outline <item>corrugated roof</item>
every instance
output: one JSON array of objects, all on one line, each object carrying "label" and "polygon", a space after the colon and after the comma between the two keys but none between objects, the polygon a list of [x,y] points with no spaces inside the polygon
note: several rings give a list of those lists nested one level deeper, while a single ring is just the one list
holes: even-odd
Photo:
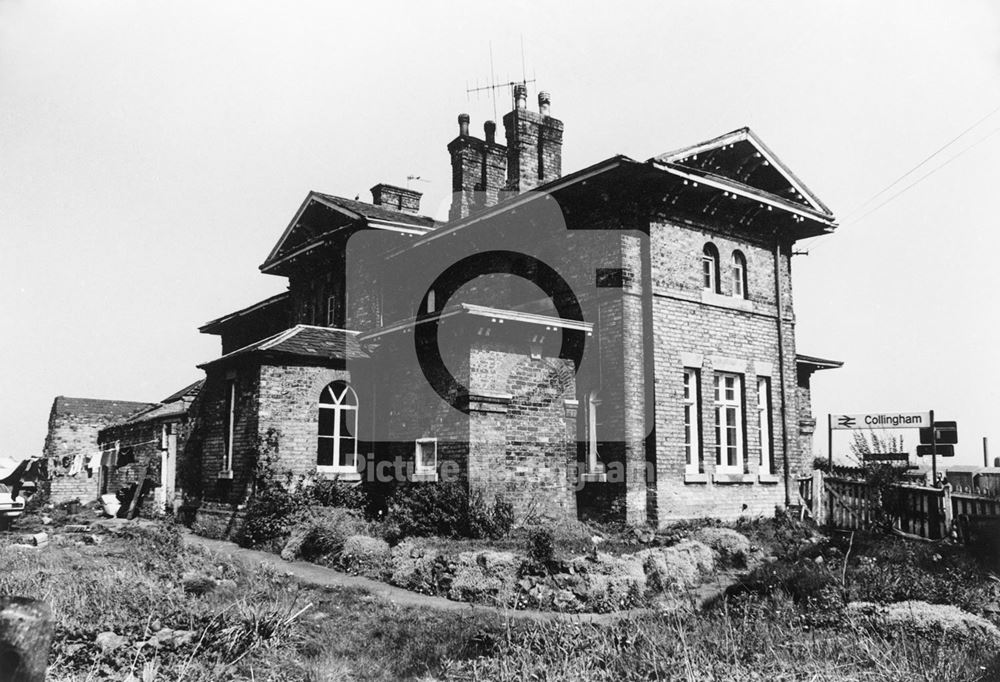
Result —
[{"label": "corrugated roof", "polygon": [[57,396],[53,404],[52,413],[57,416],[81,416],[97,418],[107,418],[120,419],[133,414],[141,410],[145,410],[155,405],[154,403],[84,398],[76,398],[64,396]]},{"label": "corrugated roof", "polygon": [[345,330],[304,325],[298,325],[277,334],[232,352],[200,366],[202,368],[219,363],[253,355],[268,357],[294,359],[306,359],[313,362],[341,362],[360,359],[368,357],[356,339],[357,333]]}]

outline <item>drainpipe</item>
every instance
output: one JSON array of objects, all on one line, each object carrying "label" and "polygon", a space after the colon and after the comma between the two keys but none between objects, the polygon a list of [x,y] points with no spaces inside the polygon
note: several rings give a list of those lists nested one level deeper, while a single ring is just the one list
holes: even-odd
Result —
[{"label": "drainpipe", "polygon": [[780,405],[782,428],[782,451],[785,497],[785,503],[786,509],[790,504],[789,479],[790,478],[788,451],[788,430],[787,407],[785,373],[783,319],[783,308],[780,273],[780,243],[777,229],[774,231],[774,264],[775,286],[777,313],[776,317],[777,323],[778,357],[779,361]]}]

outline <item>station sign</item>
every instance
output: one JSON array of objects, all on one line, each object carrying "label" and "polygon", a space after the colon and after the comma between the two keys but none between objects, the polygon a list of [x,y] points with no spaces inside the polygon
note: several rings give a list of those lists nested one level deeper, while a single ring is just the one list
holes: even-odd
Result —
[{"label": "station sign", "polygon": [[865,462],[907,462],[909,458],[909,453],[864,453],[863,458]]},{"label": "station sign", "polygon": [[955,457],[954,444],[945,444],[931,445],[925,444],[923,445],[918,445],[916,449],[917,456],[924,457],[928,456]]},{"label": "station sign", "polygon": [[883,429],[924,428],[930,427],[932,422],[930,412],[896,413],[831,414],[830,428],[834,430],[860,430]]},{"label": "station sign", "polygon": [[931,434],[931,428],[922,428],[920,431],[920,444],[929,445],[936,442],[938,444],[951,444],[953,445],[958,443],[957,432],[957,422],[953,421],[935,421],[933,427],[935,433]]}]

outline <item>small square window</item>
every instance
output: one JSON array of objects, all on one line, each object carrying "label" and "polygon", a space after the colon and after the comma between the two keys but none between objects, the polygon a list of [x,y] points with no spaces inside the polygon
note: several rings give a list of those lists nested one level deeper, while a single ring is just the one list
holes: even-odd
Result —
[{"label": "small square window", "polygon": [[415,464],[414,471],[415,475],[423,477],[432,476],[436,476],[437,468],[437,438],[422,438],[415,441]]}]

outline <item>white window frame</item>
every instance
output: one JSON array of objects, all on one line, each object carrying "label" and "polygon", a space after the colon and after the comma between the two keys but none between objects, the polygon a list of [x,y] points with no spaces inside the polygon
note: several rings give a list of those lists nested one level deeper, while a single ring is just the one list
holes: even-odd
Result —
[{"label": "white window frame", "polygon": [[[437,453],[438,439],[435,437],[421,438],[415,440],[414,459],[414,474],[423,478],[432,477],[436,478],[437,470]],[[431,446],[429,450],[432,456],[432,461],[429,463],[424,460],[427,453],[426,446]]]},{"label": "white window frame", "polygon": [[597,391],[589,391],[586,396],[586,427],[587,431],[586,466],[586,473],[595,474],[604,473],[604,468],[599,458],[598,442],[599,412],[602,402]]},{"label": "white window frame", "polygon": [[746,263],[745,258],[741,252],[735,251],[732,256],[731,270],[732,288],[732,296],[738,298],[746,298]]},{"label": "white window frame", "polygon": [[718,276],[719,274],[719,253],[712,243],[707,243],[703,246],[702,257],[702,284],[704,289],[713,293],[719,293],[719,288]]},{"label": "white window frame", "polygon": [[[358,402],[357,395],[353,388],[346,382],[340,381],[345,389],[338,395],[333,392],[333,386],[339,382],[333,382],[322,389],[325,395],[328,391],[333,402],[325,403],[321,401],[318,406],[318,410],[331,410],[334,415],[334,421],[332,433],[328,434],[318,433],[317,452],[317,473],[357,473],[357,448]],[[333,460],[331,465],[322,465],[318,463],[319,453],[319,444],[324,439],[329,439],[333,441]],[[350,420],[353,427],[350,431],[352,446],[352,452],[342,454],[340,450],[343,439],[341,425],[345,423],[345,419]],[[344,399],[349,397],[353,400],[353,404],[345,404]]]},{"label": "white window frame", "polygon": [[685,467],[685,474],[700,474],[702,453],[700,438],[701,417],[700,412],[700,371],[695,368],[683,368],[683,387],[682,391]]},{"label": "white window frame", "polygon": [[226,445],[223,458],[222,469],[222,473],[232,472],[233,455],[234,451],[235,421],[236,411],[237,383],[235,379],[229,379],[228,383],[226,413]]},{"label": "white window frame", "polygon": [[[716,471],[720,473],[743,473],[744,461],[744,445],[743,441],[744,417],[742,394],[743,390],[743,375],[726,372],[716,372],[713,377],[714,397],[714,412]],[[731,453],[733,462],[729,461]]]},{"label": "white window frame", "polygon": [[760,466],[759,473],[770,476],[773,444],[773,438],[771,420],[771,382],[769,376],[757,376],[757,392],[760,450]]}]

